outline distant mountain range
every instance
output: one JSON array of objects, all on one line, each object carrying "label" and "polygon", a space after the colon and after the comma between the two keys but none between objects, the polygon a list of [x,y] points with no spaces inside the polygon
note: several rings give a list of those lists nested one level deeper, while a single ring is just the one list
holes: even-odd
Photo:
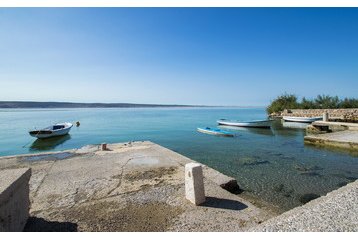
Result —
[{"label": "distant mountain range", "polygon": [[[165,107],[193,107],[193,105],[174,105],[154,104],[145,104],[123,103],[83,103],[61,102],[44,102],[22,101],[0,101],[0,108],[142,108]],[[201,107],[203,106],[198,106]]]}]

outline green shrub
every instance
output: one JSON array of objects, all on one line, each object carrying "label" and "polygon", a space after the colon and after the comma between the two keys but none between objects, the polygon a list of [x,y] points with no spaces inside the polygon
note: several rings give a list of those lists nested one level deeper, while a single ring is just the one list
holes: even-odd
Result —
[{"label": "green shrub", "polygon": [[328,95],[318,95],[315,99],[311,100],[307,99],[304,96],[300,102],[297,101],[297,95],[284,93],[283,95],[279,96],[271,102],[271,104],[265,109],[269,114],[274,113],[281,112],[285,109],[324,109],[347,108],[358,108],[358,99],[352,98],[347,98],[340,100],[337,95],[333,97]]},{"label": "green shrub", "polygon": [[294,109],[298,108],[297,98],[295,95],[286,93],[273,100],[271,103],[267,108],[267,112],[270,114],[275,112],[279,112],[289,108],[290,109]]}]

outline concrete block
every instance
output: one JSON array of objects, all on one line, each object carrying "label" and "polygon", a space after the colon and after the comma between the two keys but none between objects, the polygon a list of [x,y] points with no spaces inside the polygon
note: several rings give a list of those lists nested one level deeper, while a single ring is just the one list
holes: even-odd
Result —
[{"label": "concrete block", "polygon": [[106,151],[107,149],[107,144],[106,143],[102,143],[101,145],[101,149],[102,151]]},{"label": "concrete block", "polygon": [[194,204],[199,205],[205,202],[206,198],[205,197],[205,192],[203,178],[203,172],[202,167],[200,164],[196,163],[189,163],[185,165],[185,188],[186,198]]},{"label": "concrete block", "polygon": [[29,214],[30,203],[29,194],[29,182],[31,174],[31,169],[27,168],[23,168],[19,169],[0,170],[0,232],[19,232],[23,230],[26,224]]},{"label": "concrete block", "polygon": [[328,112],[324,112],[323,115],[323,121],[328,121],[329,119],[329,117]]}]

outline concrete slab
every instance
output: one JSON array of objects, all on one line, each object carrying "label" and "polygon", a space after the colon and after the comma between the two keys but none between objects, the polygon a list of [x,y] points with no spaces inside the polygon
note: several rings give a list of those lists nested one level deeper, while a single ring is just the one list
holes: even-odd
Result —
[{"label": "concrete slab", "polygon": [[29,182],[31,174],[31,170],[28,168],[23,168],[19,169],[15,169],[1,170],[0,173],[0,232],[17,232],[22,231],[26,223],[29,216],[29,209],[30,205],[29,194]]},{"label": "concrete slab", "polygon": [[[74,154],[69,158],[54,160],[45,159],[38,161],[27,160],[26,156],[7,158],[14,162],[9,163],[0,158],[0,168],[4,168],[8,165],[14,167],[30,166],[37,175],[30,182],[32,204],[30,212],[31,216],[25,230],[30,231],[177,231],[243,231],[264,221],[276,215],[273,211],[257,207],[242,197],[232,194],[220,187],[226,181],[234,180],[206,166],[204,170],[204,182],[207,199],[205,203],[195,206],[185,199],[184,168],[185,163],[194,162],[186,157],[150,142],[135,142],[119,144],[107,144],[108,150],[102,152],[99,147],[91,146],[70,152]],[[52,153],[49,157],[54,158]]]},{"label": "concrete slab", "polygon": [[323,134],[320,134],[308,135],[304,137],[304,142],[308,144],[330,146],[349,149],[352,150],[358,150],[358,131],[352,130],[344,130],[346,131],[341,131]]},{"label": "concrete slab", "polygon": [[267,221],[255,228],[251,229],[251,231],[264,231],[275,232],[282,231],[287,232],[291,231],[318,232],[358,232],[358,180],[344,187],[329,193],[325,196],[314,200],[300,207],[295,208],[279,216]]},{"label": "concrete slab", "polygon": [[353,130],[358,130],[358,123],[354,123],[340,122],[321,121],[316,121],[311,124],[314,126],[328,126],[341,127],[345,127],[346,129]]}]

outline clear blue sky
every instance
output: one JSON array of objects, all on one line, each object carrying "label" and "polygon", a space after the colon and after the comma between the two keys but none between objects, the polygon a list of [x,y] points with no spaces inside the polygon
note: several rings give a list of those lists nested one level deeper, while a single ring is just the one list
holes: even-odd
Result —
[{"label": "clear blue sky", "polygon": [[1,8],[0,13],[0,100],[70,101],[77,102],[116,102],[182,104],[229,105],[266,105],[278,95],[284,92],[294,93],[298,96],[314,97],[318,94],[326,94],[351,97],[358,97],[358,8],[102,8],[12,9]]}]

